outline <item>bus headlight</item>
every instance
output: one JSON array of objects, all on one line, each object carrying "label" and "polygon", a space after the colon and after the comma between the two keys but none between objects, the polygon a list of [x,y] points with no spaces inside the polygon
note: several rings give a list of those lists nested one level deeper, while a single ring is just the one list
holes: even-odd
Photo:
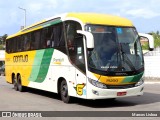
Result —
[{"label": "bus headlight", "polygon": [[99,88],[106,89],[107,89],[107,86],[104,84],[98,81],[88,78],[89,82],[93,85]]},{"label": "bus headlight", "polygon": [[144,82],[144,77],[143,77],[139,80],[141,81],[138,81],[135,85],[135,87],[142,85]]}]

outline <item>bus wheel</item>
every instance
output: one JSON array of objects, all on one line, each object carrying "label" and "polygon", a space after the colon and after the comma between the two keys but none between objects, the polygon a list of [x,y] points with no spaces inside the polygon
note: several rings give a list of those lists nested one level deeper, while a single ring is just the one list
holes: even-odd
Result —
[{"label": "bus wheel", "polygon": [[22,92],[24,91],[24,86],[22,86],[21,81],[21,76],[19,75],[17,79],[17,83],[18,89],[21,93]]},{"label": "bus wheel", "polygon": [[18,86],[17,81],[15,75],[13,78],[13,82],[14,88],[17,92],[18,90]]},{"label": "bus wheel", "polygon": [[60,89],[60,93],[62,101],[65,103],[69,103],[71,99],[71,98],[68,94],[68,88],[67,83],[64,79],[61,83]]}]

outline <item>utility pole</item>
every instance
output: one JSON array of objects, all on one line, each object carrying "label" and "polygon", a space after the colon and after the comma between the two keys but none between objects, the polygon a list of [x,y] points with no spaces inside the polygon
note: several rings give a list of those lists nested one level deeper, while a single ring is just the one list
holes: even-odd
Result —
[{"label": "utility pole", "polygon": [[24,11],[24,27],[26,27],[26,9],[19,7],[18,8]]}]

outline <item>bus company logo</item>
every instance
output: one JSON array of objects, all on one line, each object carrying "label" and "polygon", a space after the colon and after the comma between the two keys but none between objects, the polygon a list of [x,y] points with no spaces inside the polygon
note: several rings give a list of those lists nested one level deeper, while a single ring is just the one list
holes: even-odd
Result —
[{"label": "bus company logo", "polygon": [[28,55],[15,55],[17,56],[13,56],[13,62],[28,62]]},{"label": "bus company logo", "polygon": [[81,95],[79,96],[83,95],[83,89],[85,86],[85,84],[77,84],[76,87],[74,87],[78,95]]},{"label": "bus company logo", "polygon": [[63,61],[64,63],[64,58],[53,58],[53,64],[57,64],[60,65]]}]

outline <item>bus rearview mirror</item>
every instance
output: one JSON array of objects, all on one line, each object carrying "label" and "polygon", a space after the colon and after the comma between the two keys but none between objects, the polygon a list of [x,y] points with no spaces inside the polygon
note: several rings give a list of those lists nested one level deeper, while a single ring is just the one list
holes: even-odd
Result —
[{"label": "bus rearview mirror", "polygon": [[148,41],[149,46],[148,46],[150,51],[154,50],[154,39],[152,35],[142,33],[138,33],[140,38],[142,38],[140,40],[142,45],[142,42]]},{"label": "bus rearview mirror", "polygon": [[77,33],[84,35],[86,37],[86,41],[87,49],[88,49],[92,50],[94,47],[94,38],[91,32],[84,31],[80,30],[77,30]]}]

